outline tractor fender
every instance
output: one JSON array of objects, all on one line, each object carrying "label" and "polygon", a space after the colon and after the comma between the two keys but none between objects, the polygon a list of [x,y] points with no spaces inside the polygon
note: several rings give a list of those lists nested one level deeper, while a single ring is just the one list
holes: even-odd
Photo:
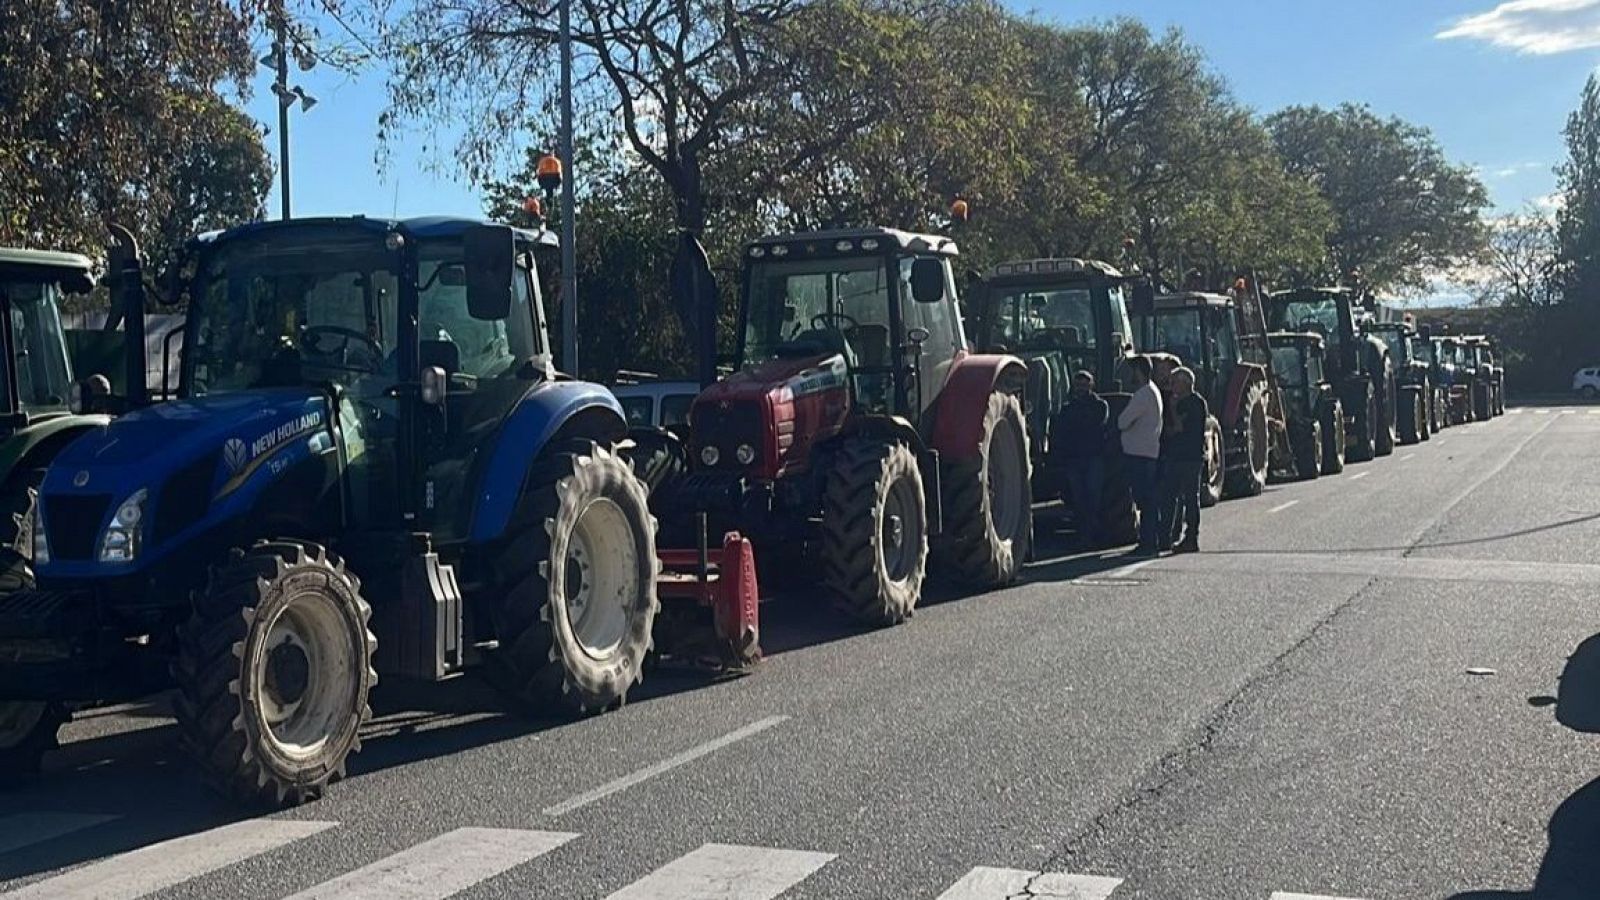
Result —
[{"label": "tractor fender", "polygon": [[18,470],[45,467],[58,451],[81,434],[109,423],[110,417],[102,415],[67,415],[44,420],[17,431],[0,445],[0,484],[6,484]]},{"label": "tractor fender", "polygon": [[547,381],[534,386],[525,394],[501,426],[479,477],[467,538],[475,544],[495,540],[506,531],[530,467],[550,444],[569,439],[588,439],[604,444],[618,442],[628,434],[625,415],[615,396],[602,385],[575,381]]},{"label": "tractor fender", "polygon": [[1234,366],[1225,395],[1225,403],[1218,420],[1226,433],[1231,432],[1239,422],[1244,413],[1243,404],[1251,388],[1256,382],[1265,380],[1265,371],[1262,366],[1248,363],[1239,363]]},{"label": "tractor fender", "polygon": [[1029,370],[1020,358],[1008,355],[973,354],[958,358],[953,364],[944,386],[934,404],[929,444],[946,461],[967,461],[979,456],[982,423],[990,395],[997,390],[1021,396],[1024,392]]}]

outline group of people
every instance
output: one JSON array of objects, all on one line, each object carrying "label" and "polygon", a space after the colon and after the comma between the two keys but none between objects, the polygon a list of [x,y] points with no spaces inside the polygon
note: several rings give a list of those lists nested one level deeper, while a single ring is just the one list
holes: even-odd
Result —
[{"label": "group of people", "polygon": [[[1201,492],[1205,477],[1206,425],[1210,413],[1205,398],[1195,391],[1195,372],[1162,359],[1159,365],[1146,355],[1130,358],[1127,368],[1134,387],[1129,403],[1116,419],[1124,471],[1140,518],[1135,556],[1152,557],[1164,552],[1187,553],[1198,552]],[[1096,393],[1095,377],[1085,370],[1075,373],[1071,395],[1058,424],[1068,465],[1068,486],[1084,540],[1093,548],[1105,543],[1100,514],[1105,473],[1105,435],[1110,416],[1108,403]]]}]

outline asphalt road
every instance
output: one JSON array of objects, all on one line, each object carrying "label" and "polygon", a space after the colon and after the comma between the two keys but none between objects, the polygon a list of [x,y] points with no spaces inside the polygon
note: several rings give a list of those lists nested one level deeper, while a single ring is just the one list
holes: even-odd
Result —
[{"label": "asphalt road", "polygon": [[1021,586],[984,596],[935,598],[905,627],[861,633],[797,598],[763,608],[767,661],[750,677],[717,683],[689,674],[662,675],[622,711],[574,723],[531,723],[503,714],[488,691],[468,679],[419,690],[380,686],[380,713],[350,776],[319,803],[266,819],[239,818],[191,780],[160,701],[79,717],[41,782],[0,796],[0,891],[26,897],[365,898],[497,897],[698,900],[1101,898],[1600,898],[1600,564],[1591,549],[1600,545],[1600,409],[1527,408],[1316,482],[1288,485],[1207,511],[1200,555],[1139,564],[1067,554],[1065,539],[1048,539]]}]

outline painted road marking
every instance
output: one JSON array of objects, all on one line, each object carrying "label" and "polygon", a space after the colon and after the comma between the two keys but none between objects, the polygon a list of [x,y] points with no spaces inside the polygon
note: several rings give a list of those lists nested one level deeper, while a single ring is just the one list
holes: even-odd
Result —
[{"label": "painted road marking", "polygon": [[469,827],[457,829],[296,894],[286,900],[442,900],[553,850],[579,836],[572,833]]},{"label": "painted road marking", "polygon": [[1103,573],[1099,578],[1110,579],[1127,578],[1159,560],[1154,557],[1135,562]]},{"label": "painted road marking", "polygon": [[559,816],[598,801],[737,742],[753,736],[788,720],[788,716],[772,716],[760,720],[659,762],[580,794],[542,810],[542,815]]},{"label": "painted road marking", "polygon": [[1589,409],[1586,414],[1593,415],[1600,415],[1600,409]]},{"label": "painted road marking", "polygon": [[1023,870],[977,867],[939,896],[936,900],[999,900],[1022,895],[1043,900],[1105,900],[1124,881],[1118,878],[1062,873],[1045,873]]},{"label": "painted road marking", "polygon": [[812,874],[834,858],[834,854],[720,844],[705,844],[609,896],[606,900],[771,900]]},{"label": "painted road marking", "polygon": [[114,815],[56,812],[31,812],[0,816],[0,855],[35,844],[44,842],[117,819]]},{"label": "painted road marking", "polygon": [[1401,457],[1399,461],[1403,462],[1411,460],[1415,457],[1415,453],[1410,453]]},{"label": "painted road marking", "polygon": [[1271,896],[1270,900],[1355,900],[1357,898],[1339,897],[1328,895],[1318,895],[1283,892],[1274,892]]},{"label": "painted road marking", "polygon": [[336,827],[336,822],[258,819],[239,822],[126,852],[33,884],[5,896],[14,900],[133,900]]},{"label": "painted road marking", "polygon": [[1349,476],[1349,480],[1359,480],[1366,477],[1372,473],[1369,469]]},{"label": "painted road marking", "polygon": [[1281,512],[1290,508],[1298,504],[1300,502],[1297,498],[1296,500],[1290,500],[1268,510],[1269,515]]},{"label": "painted road marking", "polygon": [[1507,409],[1507,414],[1516,415],[1521,414],[1525,411],[1520,408]]}]

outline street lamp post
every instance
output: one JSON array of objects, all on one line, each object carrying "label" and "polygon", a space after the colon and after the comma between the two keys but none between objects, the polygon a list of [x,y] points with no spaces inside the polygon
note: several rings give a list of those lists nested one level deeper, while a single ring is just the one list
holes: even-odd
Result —
[{"label": "street lamp post", "polygon": [[[260,59],[261,64],[273,68],[276,76],[271,90],[278,100],[278,121],[281,218],[287,221],[291,216],[289,133],[288,109],[298,100],[304,113],[317,103],[317,99],[306,93],[300,86],[288,86],[288,32],[286,16],[279,14],[275,24],[275,39],[269,54]],[[315,61],[308,55],[300,57],[300,69],[309,71]]]},{"label": "street lamp post", "polygon": [[573,107],[572,84],[573,54],[570,15],[571,0],[559,0],[561,123],[559,141],[559,151],[565,174],[561,186],[561,224],[563,365],[567,372],[574,375],[578,374],[577,307],[577,288],[575,242],[573,132]]}]

